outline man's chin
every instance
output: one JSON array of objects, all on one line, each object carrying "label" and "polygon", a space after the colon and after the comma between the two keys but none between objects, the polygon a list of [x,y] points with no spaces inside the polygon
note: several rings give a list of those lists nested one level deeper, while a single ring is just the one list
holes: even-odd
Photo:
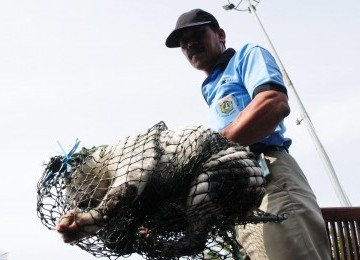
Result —
[{"label": "man's chin", "polygon": [[191,60],[194,62],[198,61],[202,59],[203,59],[204,55],[204,52],[200,52],[196,53],[191,56]]},{"label": "man's chin", "polygon": [[205,62],[206,64],[205,60],[198,56],[196,57],[193,56],[191,60],[191,63],[193,67],[197,69],[202,70],[202,67],[203,69]]},{"label": "man's chin", "polygon": [[203,65],[205,64],[199,63],[192,63],[192,66],[196,69],[201,71],[205,71],[206,66]]}]

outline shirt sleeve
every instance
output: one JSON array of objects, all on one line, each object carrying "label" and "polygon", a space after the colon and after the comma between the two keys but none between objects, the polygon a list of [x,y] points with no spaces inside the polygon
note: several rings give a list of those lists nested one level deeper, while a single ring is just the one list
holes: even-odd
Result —
[{"label": "shirt sleeve", "polygon": [[[256,45],[252,45],[247,48],[242,57],[239,63],[239,72],[242,76],[243,82],[250,96],[253,97],[258,93],[267,89],[262,87],[265,86],[268,88],[272,86],[276,86],[273,90],[281,91],[286,93],[286,88],[279,68],[273,56],[265,49],[261,47]],[[259,86],[259,90],[255,90],[258,88]]]}]

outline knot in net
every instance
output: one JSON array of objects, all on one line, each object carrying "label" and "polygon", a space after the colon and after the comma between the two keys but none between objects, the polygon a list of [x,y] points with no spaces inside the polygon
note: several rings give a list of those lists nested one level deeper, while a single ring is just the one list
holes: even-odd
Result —
[{"label": "knot in net", "polygon": [[[71,242],[97,257],[105,257],[115,259],[136,253],[147,259],[238,259],[239,250],[234,236],[234,225],[239,224],[279,221],[280,217],[263,212],[257,209],[263,197],[265,181],[255,157],[243,147],[229,141],[216,132],[200,126],[186,128],[176,131],[168,130],[164,123],[160,122],[145,133],[123,139],[113,145],[105,145],[81,150],[72,154],[71,158],[64,164],[64,156],[55,156],[46,164],[44,172],[37,186],[37,213],[43,224],[50,229],[56,229]],[[69,231],[68,226],[76,226],[75,230]]]}]

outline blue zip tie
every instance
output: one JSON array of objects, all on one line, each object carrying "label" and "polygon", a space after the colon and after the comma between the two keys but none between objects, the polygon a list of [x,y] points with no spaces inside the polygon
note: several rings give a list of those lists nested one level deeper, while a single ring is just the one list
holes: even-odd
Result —
[{"label": "blue zip tie", "polygon": [[57,141],[57,142],[61,149],[64,155],[64,157],[62,161],[62,166],[66,166],[66,172],[69,173],[71,172],[72,168],[72,167],[68,162],[77,149],[80,143],[79,139],[77,138],[74,146],[67,155],[63,147],[59,141]]},{"label": "blue zip tie", "polygon": [[[70,173],[72,169],[72,167],[68,162],[76,151],[80,143],[80,141],[77,137],[75,144],[68,154],[66,153],[63,147],[59,141],[57,141],[57,142],[61,149],[64,155],[63,154],[64,158],[62,160],[62,165],[60,169],[61,170],[65,165],[66,167],[66,173]],[[55,172],[49,171],[51,172],[48,172],[46,177],[44,181],[43,182],[43,186],[47,187],[48,186],[50,181],[56,176],[56,172]],[[62,177],[64,177],[64,172],[62,172]]]}]

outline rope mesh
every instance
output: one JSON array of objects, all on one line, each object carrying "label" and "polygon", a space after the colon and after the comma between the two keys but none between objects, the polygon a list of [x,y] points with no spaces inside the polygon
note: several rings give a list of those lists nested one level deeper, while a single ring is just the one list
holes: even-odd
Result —
[{"label": "rope mesh", "polygon": [[255,157],[243,147],[229,141],[216,132],[202,127],[190,127],[177,131],[170,131],[162,121],[144,133],[123,139],[116,144],[82,149],[65,162],[65,156],[53,156],[46,165],[45,170],[37,186],[38,201],[37,206],[38,216],[46,227],[52,230],[57,229],[59,224],[66,225],[76,224],[77,230],[72,234],[65,234],[73,238],[72,243],[98,257],[116,259],[136,253],[147,259],[239,259],[239,247],[235,240],[234,225],[274,221],[281,221],[282,217],[263,212],[257,209],[264,194],[265,181]]}]

